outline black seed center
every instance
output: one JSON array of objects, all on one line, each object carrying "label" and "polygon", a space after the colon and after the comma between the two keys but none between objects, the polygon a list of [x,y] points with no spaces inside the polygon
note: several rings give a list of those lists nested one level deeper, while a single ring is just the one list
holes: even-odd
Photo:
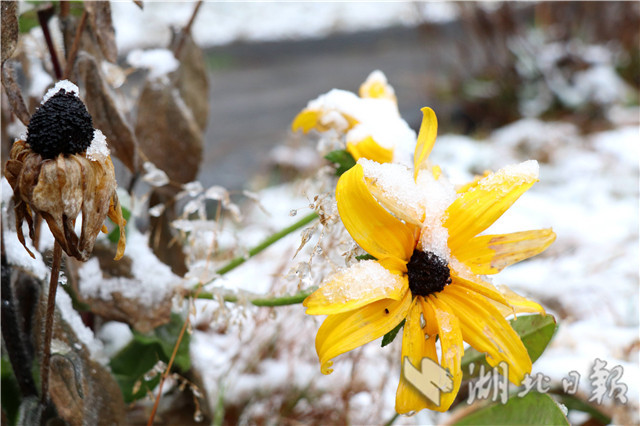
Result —
[{"label": "black seed center", "polygon": [[33,151],[39,154],[44,158],[53,158],[60,154],[75,154],[85,151],[91,143],[94,131],[91,117],[82,101],[72,93],[68,93],[62,89],[46,101],[43,105],[38,108],[31,118],[28,128],[27,142]]},{"label": "black seed center", "polygon": [[415,249],[407,265],[408,273],[409,288],[414,296],[426,296],[443,290],[445,286],[451,283],[450,271],[446,261],[430,251],[425,252]]}]

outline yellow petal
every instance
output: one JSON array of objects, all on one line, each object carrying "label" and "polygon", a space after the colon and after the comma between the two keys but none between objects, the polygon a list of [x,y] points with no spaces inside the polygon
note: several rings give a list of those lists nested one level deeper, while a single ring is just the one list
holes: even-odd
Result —
[{"label": "yellow petal", "polygon": [[552,244],[556,237],[555,233],[550,229],[541,229],[507,234],[491,235],[485,235],[472,238],[455,252],[456,258],[470,268],[474,274],[486,275],[498,273],[504,268],[510,265],[537,255],[543,251]]},{"label": "yellow petal", "polygon": [[419,132],[416,146],[414,154],[414,179],[416,179],[419,171],[428,158],[434,146],[437,134],[437,119],[434,112],[431,108],[425,107],[420,110],[423,112],[423,118]]},{"label": "yellow petal", "polygon": [[312,315],[327,315],[345,312],[361,307],[382,299],[400,300],[408,287],[407,278],[397,273],[392,273],[374,260],[359,262],[344,270],[333,275],[325,281],[324,285],[310,295],[304,300],[303,304],[307,309],[306,313]]},{"label": "yellow petal", "polygon": [[351,141],[347,143],[346,149],[353,157],[356,161],[360,158],[366,158],[381,163],[388,163],[393,161],[393,150],[384,148],[377,143],[371,136],[367,136],[365,139],[355,142]]},{"label": "yellow petal", "polygon": [[[402,164],[394,163],[381,164],[371,161],[360,161],[363,170],[365,182],[370,193],[377,201],[396,217],[407,223],[421,227],[425,216],[425,201],[421,193],[421,187],[416,184],[408,167]],[[392,179],[380,178],[392,175]]]},{"label": "yellow petal", "polygon": [[456,270],[451,270],[452,285],[461,287],[473,291],[499,303],[505,305],[508,303],[503,294],[494,286],[478,277],[466,276],[464,278],[457,274]]},{"label": "yellow petal", "polygon": [[432,306],[438,329],[438,335],[440,339],[442,352],[440,363],[443,368],[447,369],[452,376],[453,380],[453,389],[449,392],[442,392],[441,397],[440,406],[431,408],[438,411],[445,411],[450,407],[458,393],[462,378],[461,363],[461,359],[464,352],[462,333],[459,320],[455,314],[453,309],[434,295],[428,297],[428,303]]},{"label": "yellow petal", "polygon": [[[332,128],[338,131],[346,132],[359,123],[356,119],[345,113],[334,110],[329,111],[321,110],[304,109],[293,120],[291,127],[294,132],[301,130],[307,134],[310,130],[314,129],[320,132],[324,132]],[[330,112],[339,114],[346,120],[346,127],[343,126],[338,128],[333,121],[326,123],[323,122],[322,118]]]},{"label": "yellow petal", "polygon": [[[425,334],[420,324],[421,322],[420,318],[422,311],[422,297],[416,297],[413,302],[406,320],[403,331],[401,361],[403,366],[406,357],[414,367],[420,369],[422,359],[426,357],[438,363],[436,348],[435,343],[436,339],[436,335],[432,335],[429,339],[425,339]],[[411,412],[416,412],[434,405],[406,379],[403,370],[397,390],[396,397],[396,412],[403,414]]]},{"label": "yellow petal", "polygon": [[407,315],[411,302],[411,293],[407,290],[400,300],[384,299],[370,304],[361,308],[344,313],[328,316],[319,329],[316,338],[316,350],[320,361],[322,374],[329,374],[333,371],[331,367],[333,358],[378,338],[386,334],[399,324]]},{"label": "yellow petal", "polygon": [[480,180],[478,184],[459,196],[448,208],[446,212],[448,216],[443,225],[449,230],[449,246],[454,254],[463,248],[471,238],[477,235],[492,224],[525,192],[538,180],[538,167],[537,162],[531,160],[518,165],[506,167]]},{"label": "yellow petal", "polygon": [[473,292],[457,286],[449,285],[442,292],[438,293],[438,297],[449,306],[459,318],[464,340],[477,350],[486,354],[486,360],[493,367],[497,366],[501,361],[505,361],[509,366],[508,379],[516,385],[520,385],[525,373],[530,373],[532,364],[527,351],[520,338],[503,316],[492,304],[481,296]]},{"label": "yellow petal", "polygon": [[381,71],[373,71],[368,77],[366,81],[359,87],[359,97],[364,98],[387,99],[397,103],[395,92],[392,86],[388,84],[386,77]]},{"label": "yellow petal", "polygon": [[397,219],[382,207],[371,195],[364,180],[361,164],[357,164],[342,175],[338,182],[336,189],[336,200],[342,222],[355,241],[367,252],[380,260],[389,257],[394,257],[400,260],[409,261],[415,247],[414,227],[406,224]]},{"label": "yellow petal", "polygon": [[124,218],[119,200],[116,193],[114,192],[110,202],[108,213],[108,217],[119,227],[119,238],[118,242],[116,255],[113,260],[118,260],[122,258],[124,254],[126,243],[126,238],[125,227],[127,222]]},{"label": "yellow petal", "polygon": [[499,290],[503,295],[507,303],[493,303],[501,313],[503,316],[516,315],[522,313],[536,313],[545,315],[545,311],[543,307],[537,303],[517,294],[506,286],[499,286]]},{"label": "yellow petal", "polygon": [[466,184],[460,186],[456,188],[456,192],[460,194],[466,192],[470,189],[474,187],[478,184],[480,180],[488,176],[492,173],[490,170],[485,170],[483,174],[484,175],[476,175],[472,181]]}]

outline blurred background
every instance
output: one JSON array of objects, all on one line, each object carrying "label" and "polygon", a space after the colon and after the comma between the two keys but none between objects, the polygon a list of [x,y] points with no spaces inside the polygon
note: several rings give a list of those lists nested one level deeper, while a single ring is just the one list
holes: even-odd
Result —
[{"label": "blurred background", "polygon": [[[287,130],[292,118],[312,99],[334,87],[356,92],[359,85],[372,70],[381,69],[396,90],[401,114],[415,130],[419,125],[421,106],[431,106],[437,111],[441,129],[465,134],[482,133],[525,117],[556,119],[569,115],[583,132],[607,127],[606,109],[620,96],[634,103],[634,94],[622,94],[625,84],[637,94],[640,70],[638,48],[638,4],[633,2],[510,2],[480,3],[467,2],[327,3],[204,3],[192,27],[193,38],[204,50],[210,75],[210,110],[205,139],[204,161],[199,176],[202,182],[237,189],[268,168],[271,149],[289,137]],[[189,4],[146,4],[144,12],[130,2],[113,4],[114,22],[121,55],[134,48],[163,46],[169,43],[168,25],[181,27],[193,13]]]}]

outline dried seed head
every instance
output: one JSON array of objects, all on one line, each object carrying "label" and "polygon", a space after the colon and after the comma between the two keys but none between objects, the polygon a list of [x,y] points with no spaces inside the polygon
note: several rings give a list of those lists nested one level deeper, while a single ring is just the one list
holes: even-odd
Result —
[{"label": "dried seed head", "polygon": [[52,96],[40,107],[36,111],[31,118],[28,128],[27,142],[33,151],[39,154],[46,159],[51,159],[60,154],[77,154],[83,152],[90,146],[94,132],[92,120],[83,102],[74,94],[61,88],[56,94]]}]

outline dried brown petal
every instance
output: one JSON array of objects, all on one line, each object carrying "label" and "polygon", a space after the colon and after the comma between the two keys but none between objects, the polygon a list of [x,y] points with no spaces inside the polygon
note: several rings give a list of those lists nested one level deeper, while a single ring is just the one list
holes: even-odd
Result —
[{"label": "dried brown petal", "polygon": [[[30,227],[30,237],[34,239],[33,226],[33,215],[38,214],[44,218],[56,240],[67,254],[80,260],[87,260],[93,249],[93,246],[107,216],[113,217],[121,227],[120,234],[124,237],[124,223],[115,191],[116,187],[115,174],[111,159],[107,156],[100,156],[92,161],[81,154],[61,155],[49,160],[43,160],[40,155],[32,151],[24,141],[17,141],[11,151],[11,158],[6,167],[8,180],[14,191],[14,197],[18,237],[26,248],[21,229],[22,221],[26,219]],[[82,211],[82,225],[80,239],[75,232],[75,220]],[[118,244],[118,254],[121,258],[124,249],[124,238]]]}]

